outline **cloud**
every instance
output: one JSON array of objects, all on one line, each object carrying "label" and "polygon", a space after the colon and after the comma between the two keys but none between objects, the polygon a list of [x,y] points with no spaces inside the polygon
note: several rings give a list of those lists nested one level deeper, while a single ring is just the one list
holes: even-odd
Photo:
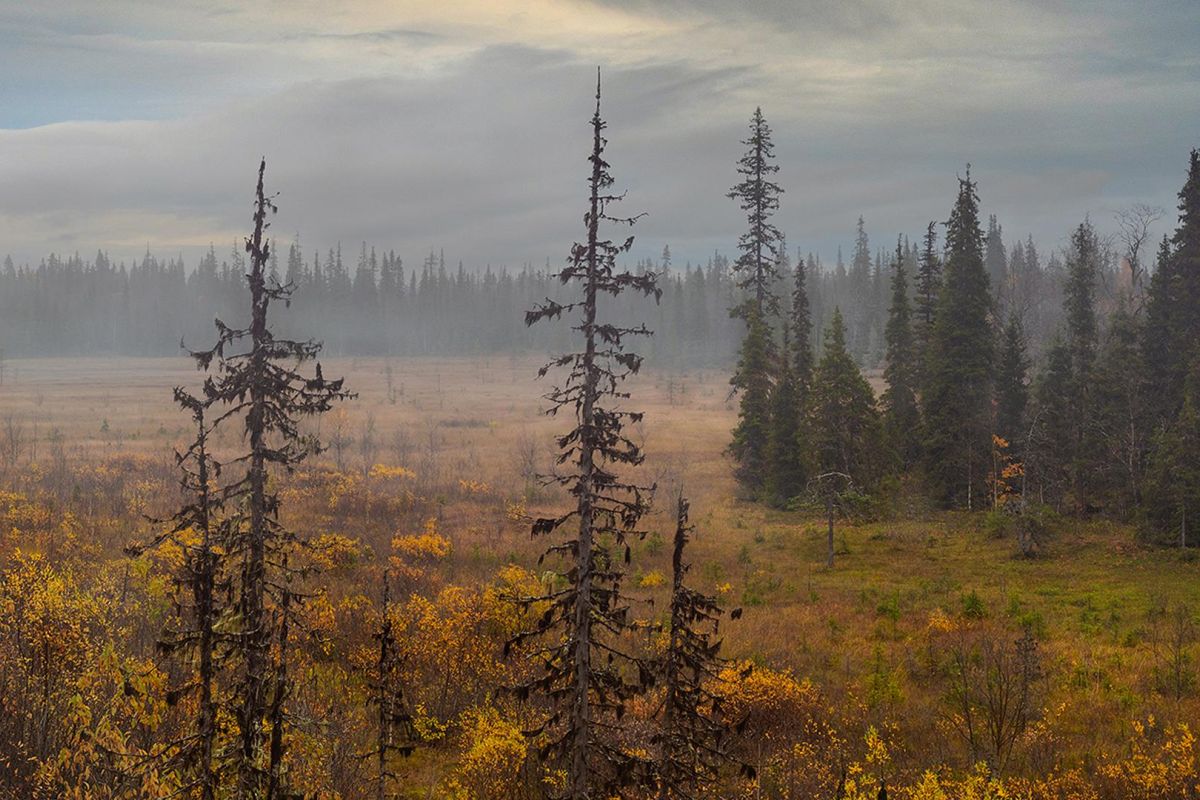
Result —
[{"label": "cloud", "polygon": [[0,24],[7,79],[0,100],[0,249],[32,262],[49,250],[108,248],[128,259],[146,246],[193,257],[210,240],[222,250],[246,228],[254,166],[266,154],[270,185],[281,192],[277,236],[300,233],[306,248],[369,242],[415,260],[438,246],[470,265],[559,261],[581,230],[594,67],[603,63],[612,168],[631,212],[645,211],[634,256],[655,256],[669,242],[678,261],[732,248],[743,221],[726,197],[750,112],[760,104],[774,128],[785,194],[779,221],[792,244],[831,256],[861,213],[880,247],[901,231],[917,237],[929,219],[945,219],[963,164],[973,163],[986,213],[997,213],[1007,232],[1055,244],[1088,212],[1102,228],[1114,209],[1138,199],[1170,207],[1196,134],[1200,62],[1187,42],[1200,26],[1194,5],[1163,2],[1157,15],[1116,4],[867,0],[744,3],[731,0],[539,0],[518,5],[474,0],[453,4],[350,2],[322,14],[322,4],[159,4],[109,3],[72,15],[59,0],[48,0],[49,11],[20,11]]}]

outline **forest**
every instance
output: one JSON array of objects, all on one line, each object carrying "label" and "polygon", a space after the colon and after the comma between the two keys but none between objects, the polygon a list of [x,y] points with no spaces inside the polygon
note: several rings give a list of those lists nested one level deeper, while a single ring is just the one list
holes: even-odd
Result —
[{"label": "forest", "polygon": [[848,258],[829,264],[788,243],[775,217],[787,197],[765,112],[751,115],[726,201],[744,233],[704,264],[628,258],[642,213],[609,157],[598,75],[590,121],[578,129],[581,230],[558,267],[450,266],[440,251],[413,265],[361,242],[352,256],[273,235],[288,217],[265,158],[243,188],[252,204],[244,240],[193,265],[149,254],[135,264],[57,256],[0,270],[0,798],[69,798],[583,800],[1180,799],[1200,797],[1197,550],[1200,481],[1200,150],[1181,155],[1178,218],[1160,242],[1148,233],[1166,212],[1140,204],[1118,214],[1111,236],[1083,216],[1059,252],[1004,233],[969,165],[946,175],[945,219],[875,247],[860,216]]}]

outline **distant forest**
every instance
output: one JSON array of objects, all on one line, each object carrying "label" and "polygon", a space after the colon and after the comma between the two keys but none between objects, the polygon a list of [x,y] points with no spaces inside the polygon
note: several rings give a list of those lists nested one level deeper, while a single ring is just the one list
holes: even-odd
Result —
[{"label": "distant forest", "polygon": [[[562,296],[554,267],[469,269],[433,251],[414,267],[392,251],[381,253],[363,243],[355,255],[343,255],[341,248],[307,252],[295,240],[282,255],[273,248],[269,272],[276,280],[296,286],[292,307],[280,310],[280,327],[286,334],[323,339],[328,354],[432,356],[545,351],[562,348],[571,332],[551,326],[526,328],[523,311],[542,300]],[[88,260],[51,254],[36,265],[16,265],[7,257],[0,272],[0,351],[10,357],[106,355],[169,356],[209,335],[213,318],[234,319],[244,303],[247,267],[242,249],[236,245],[222,257],[213,247],[194,268],[179,258],[160,259],[149,252],[133,264],[116,263],[103,251]],[[612,301],[616,319],[646,321],[656,334],[646,345],[648,362],[690,367],[730,365],[742,338],[744,323],[729,314],[741,301],[728,258],[716,252],[702,265],[672,263],[668,247],[660,258],[637,261],[634,272],[660,272],[661,303],[638,296]],[[814,330],[824,330],[837,306],[846,322],[847,349],[863,368],[883,365],[894,242],[872,242],[860,217],[855,244],[832,265],[783,245],[779,276],[790,276],[791,258],[805,258]],[[1020,318],[1032,352],[1038,354],[1063,322],[1062,301],[1066,271],[1062,254],[1043,256],[1031,238],[1007,242],[994,215],[986,232],[985,260],[994,296],[994,318],[1004,320],[1013,312]],[[1114,302],[1117,285],[1130,283],[1128,248],[1114,237],[1101,258],[1098,299],[1102,305]],[[916,274],[925,232],[919,242],[904,237],[900,243],[910,274]],[[913,282],[913,303],[920,306],[919,286]]]}]

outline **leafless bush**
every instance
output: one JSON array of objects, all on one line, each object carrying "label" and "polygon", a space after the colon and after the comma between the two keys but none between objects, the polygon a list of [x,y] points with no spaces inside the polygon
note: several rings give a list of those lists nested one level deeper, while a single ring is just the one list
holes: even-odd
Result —
[{"label": "leafless bush", "polygon": [[1034,696],[1042,677],[1037,644],[1028,628],[1014,640],[1011,631],[983,623],[959,626],[950,637],[947,668],[950,679],[948,722],[968,747],[971,762],[985,760],[996,772],[1002,772],[1008,763],[1016,744],[1033,720],[1039,706]]},{"label": "leafless bush", "polygon": [[1149,616],[1149,638],[1154,660],[1154,675],[1156,687],[1161,693],[1172,697],[1177,701],[1188,695],[1195,689],[1196,679],[1193,650],[1197,641],[1197,626],[1190,606],[1181,602],[1168,607],[1165,603],[1154,603]]},{"label": "leafless bush", "polygon": [[408,429],[403,426],[393,431],[389,442],[392,458],[395,466],[408,467],[414,447],[413,439]]},{"label": "leafless bush", "polygon": [[23,421],[11,413],[6,415],[3,427],[3,434],[2,451],[6,467],[10,470],[16,466],[26,447],[26,435]]}]

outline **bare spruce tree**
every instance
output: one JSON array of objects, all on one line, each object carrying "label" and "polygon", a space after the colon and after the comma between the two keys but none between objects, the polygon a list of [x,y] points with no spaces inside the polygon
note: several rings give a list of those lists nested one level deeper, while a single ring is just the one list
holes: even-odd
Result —
[{"label": "bare spruce tree", "polygon": [[[657,770],[658,800],[695,800],[718,781],[722,766],[731,762],[728,749],[731,730],[723,714],[723,697],[715,687],[724,661],[719,654],[721,642],[717,637],[722,612],[715,598],[687,586],[684,582],[689,566],[684,560],[684,550],[695,527],[689,524],[687,500],[681,496],[678,501],[672,561],[673,575],[668,644],[661,671],[665,690],[661,714],[661,726],[656,738],[659,748]],[[742,773],[752,778],[754,770],[743,765]],[[741,616],[740,608],[730,613],[732,620]]]},{"label": "bare spruce tree", "polygon": [[[294,578],[287,559],[298,538],[280,522],[280,496],[268,483],[273,469],[292,470],[309,455],[319,450],[319,443],[299,430],[300,419],[328,411],[334,402],[353,395],[343,390],[343,380],[325,380],[318,362],[311,378],[298,371],[303,363],[315,359],[322,348],[319,342],[276,339],[267,321],[272,301],[288,302],[293,288],[268,277],[267,269],[271,248],[265,235],[277,206],[264,190],[265,158],[259,166],[254,206],[252,235],[244,241],[249,260],[250,323],[246,328],[233,328],[217,319],[218,340],[210,349],[191,353],[200,369],[209,372],[203,384],[201,404],[220,409],[213,426],[239,419],[248,449],[226,464],[244,467],[240,475],[220,488],[223,503],[231,510],[225,547],[231,566],[237,627],[234,654],[239,664],[233,713],[238,729],[235,796],[243,800],[269,800],[281,794],[280,765],[283,755],[283,704],[289,686],[286,671],[287,623],[294,594],[288,584]],[[271,730],[271,753],[264,753],[267,730]],[[271,659],[272,641],[276,642],[278,655]]]},{"label": "bare spruce tree", "polygon": [[397,780],[391,764],[396,756],[408,757],[414,749],[415,736],[400,681],[400,660],[390,612],[391,605],[389,576],[386,569],[383,574],[382,600],[379,626],[373,636],[378,645],[375,673],[369,683],[371,705],[375,706],[376,738],[375,747],[363,755],[376,761],[376,798],[383,800],[389,796],[388,787]]},{"label": "bare spruce tree", "polygon": [[632,237],[619,244],[601,237],[601,223],[632,225],[637,218],[612,217],[609,207],[624,196],[611,193],[613,181],[604,157],[606,124],[600,116],[600,86],[598,74],[592,141],[589,210],[585,213],[586,241],[574,245],[567,265],[557,275],[562,284],[578,286],[578,299],[563,304],[549,299],[525,315],[527,325],[575,314],[582,350],[558,356],[538,372],[540,378],[553,369],[566,369],[566,381],[546,395],[551,416],[568,409],[575,414],[575,426],[557,439],[559,464],[570,468],[544,480],[565,487],[576,507],[559,516],[535,519],[531,529],[535,538],[571,529],[569,539],[551,545],[545,554],[565,557],[561,585],[525,603],[546,605],[538,624],[514,638],[509,647],[531,639],[537,641],[538,676],[517,689],[517,698],[544,697],[553,709],[538,731],[545,736],[541,756],[559,761],[567,776],[562,796],[571,800],[597,800],[626,795],[632,787],[651,784],[651,763],[620,746],[618,726],[628,700],[644,690],[652,674],[647,664],[629,653],[627,636],[635,627],[621,590],[622,560],[629,561],[628,537],[642,535],[637,526],[648,509],[653,489],[631,483],[617,475],[614,469],[636,467],[644,458],[639,446],[624,434],[625,425],[641,421],[642,413],[618,409],[628,394],[619,388],[623,380],[640,369],[642,357],[625,349],[626,337],[649,334],[645,326],[623,327],[600,319],[599,297],[631,291],[660,298],[655,273],[619,271],[615,259],[630,249]]},{"label": "bare spruce tree", "polygon": [[178,738],[165,742],[155,758],[180,767],[182,796],[214,800],[219,790],[218,758],[218,676],[223,664],[222,652],[230,646],[229,638],[217,629],[224,610],[220,600],[228,585],[221,544],[224,530],[219,518],[221,496],[212,489],[220,474],[220,464],[210,457],[204,403],[178,386],[174,392],[176,402],[191,414],[197,430],[196,438],[182,452],[176,451],[175,455],[186,500],[181,508],[165,520],[156,521],[170,526],[150,543],[126,547],[127,554],[137,556],[168,541],[180,549],[184,559],[175,575],[174,623],[168,626],[156,646],[160,653],[177,661],[173,674],[184,673],[184,680],[167,691],[167,704],[174,706],[188,694],[196,697],[195,718]]}]

